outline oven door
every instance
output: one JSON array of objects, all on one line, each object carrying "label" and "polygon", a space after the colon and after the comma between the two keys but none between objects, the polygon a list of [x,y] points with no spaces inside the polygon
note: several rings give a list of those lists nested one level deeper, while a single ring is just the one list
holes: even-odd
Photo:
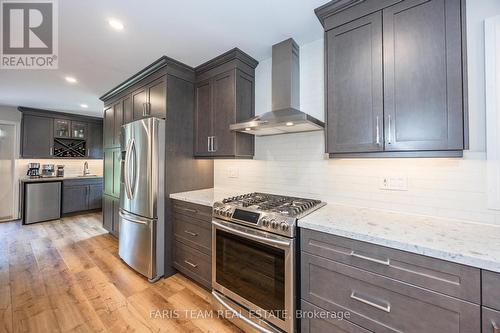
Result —
[{"label": "oven door", "polygon": [[[253,317],[260,317],[282,330],[288,332],[293,332],[295,327],[294,313],[295,309],[295,266],[295,240],[216,219],[212,223],[212,286],[215,291],[215,297],[219,293],[242,306],[245,310],[249,310]],[[227,308],[229,303],[222,302],[219,297],[215,298]],[[241,313],[240,309],[229,309],[234,313]],[[240,318],[249,324],[255,326],[248,322],[248,318]]]}]

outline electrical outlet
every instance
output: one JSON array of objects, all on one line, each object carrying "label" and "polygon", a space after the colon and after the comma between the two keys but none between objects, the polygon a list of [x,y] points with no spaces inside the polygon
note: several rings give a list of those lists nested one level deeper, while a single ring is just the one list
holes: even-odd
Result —
[{"label": "electrical outlet", "polygon": [[379,187],[381,190],[400,191],[408,191],[408,178],[406,177],[394,177],[388,176],[386,177],[381,177],[380,179],[380,183]]},{"label": "electrical outlet", "polygon": [[239,176],[239,172],[238,168],[234,167],[229,167],[228,170],[228,177],[231,178],[238,178]]}]

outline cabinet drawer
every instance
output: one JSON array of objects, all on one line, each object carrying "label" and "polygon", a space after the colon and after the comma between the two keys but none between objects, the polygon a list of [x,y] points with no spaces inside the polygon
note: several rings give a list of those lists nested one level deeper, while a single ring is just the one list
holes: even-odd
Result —
[{"label": "cabinet drawer", "polygon": [[493,309],[500,311],[500,274],[482,270],[482,304]]},{"label": "cabinet drawer", "polygon": [[301,256],[302,273],[301,290],[301,298],[319,307],[332,311],[350,311],[350,321],[366,329],[377,332],[434,333],[461,333],[480,332],[480,307],[474,304],[411,285],[354,267],[319,257],[303,252]]},{"label": "cabinet drawer", "polygon": [[418,286],[475,303],[480,305],[480,270],[462,265],[393,249],[310,230],[302,229],[301,234],[301,247],[303,251],[389,277],[404,282]]},{"label": "cabinet drawer", "polygon": [[174,267],[184,274],[208,288],[211,288],[211,257],[180,242],[176,241],[174,243]]},{"label": "cabinet drawer", "polygon": [[176,213],[185,215],[197,218],[204,221],[211,221],[212,215],[212,207],[200,205],[182,201],[177,200],[173,200],[173,211]]},{"label": "cabinet drawer", "polygon": [[90,185],[103,184],[103,178],[91,178],[85,179],[87,178],[82,177],[82,179],[74,179],[64,180],[63,183],[64,186],[75,186]]},{"label": "cabinet drawer", "polygon": [[500,312],[484,307],[482,309],[482,333],[499,333],[500,331]]},{"label": "cabinet drawer", "polygon": [[209,255],[211,255],[211,223],[180,214],[173,214],[174,226],[174,231],[175,239],[181,242]]},{"label": "cabinet drawer", "polygon": [[300,325],[302,333],[370,333],[371,331],[367,330],[344,319],[340,319],[332,318],[324,319],[320,317],[309,317],[308,315],[312,313],[318,313],[322,314],[327,312],[327,311],[317,307],[303,300],[301,302],[302,312],[304,316],[301,319]]}]

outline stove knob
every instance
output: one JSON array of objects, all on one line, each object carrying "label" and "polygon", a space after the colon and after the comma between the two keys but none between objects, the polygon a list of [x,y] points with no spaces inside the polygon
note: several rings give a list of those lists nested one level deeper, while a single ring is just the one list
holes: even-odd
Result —
[{"label": "stove knob", "polygon": [[220,209],[221,208],[218,207],[214,208],[214,214],[216,214],[216,215],[220,213]]},{"label": "stove knob", "polygon": [[271,222],[271,226],[274,230],[275,229],[279,227],[279,223],[274,219],[272,219]]},{"label": "stove knob", "polygon": [[281,224],[281,229],[284,231],[288,231],[289,229],[289,225],[287,223],[283,222]]},{"label": "stove knob", "polygon": [[263,226],[268,227],[270,223],[269,219],[265,218],[263,218],[262,221]]}]

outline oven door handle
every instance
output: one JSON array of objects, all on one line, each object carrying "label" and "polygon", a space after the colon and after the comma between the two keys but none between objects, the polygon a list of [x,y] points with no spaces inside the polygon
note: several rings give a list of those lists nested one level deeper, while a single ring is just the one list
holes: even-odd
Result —
[{"label": "oven door handle", "polygon": [[260,242],[273,246],[276,246],[281,248],[285,247],[289,247],[291,245],[291,241],[284,241],[276,239],[269,238],[256,235],[250,233],[246,233],[242,231],[226,226],[218,222],[214,221],[211,222],[218,228],[224,231],[257,241]]},{"label": "oven door handle", "polygon": [[255,329],[260,332],[267,333],[274,333],[276,332],[267,329],[257,324],[244,316],[239,312],[234,309],[221,298],[218,293],[214,290],[212,292],[213,297],[225,308],[229,311],[230,311],[233,316],[243,321]]}]

